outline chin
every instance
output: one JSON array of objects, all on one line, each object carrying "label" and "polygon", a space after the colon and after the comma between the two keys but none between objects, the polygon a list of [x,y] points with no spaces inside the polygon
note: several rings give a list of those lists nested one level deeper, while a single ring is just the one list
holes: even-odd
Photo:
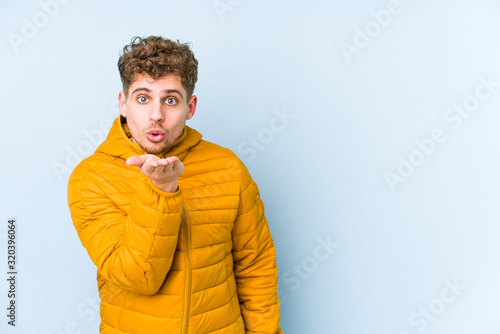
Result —
[{"label": "chin", "polygon": [[171,144],[167,142],[152,143],[148,141],[147,140],[147,145],[139,145],[143,150],[150,154],[158,154],[164,152]]},{"label": "chin", "polygon": [[150,154],[156,154],[154,155],[161,153],[166,150],[167,147],[161,146],[151,146],[143,148],[144,150],[145,151]]}]

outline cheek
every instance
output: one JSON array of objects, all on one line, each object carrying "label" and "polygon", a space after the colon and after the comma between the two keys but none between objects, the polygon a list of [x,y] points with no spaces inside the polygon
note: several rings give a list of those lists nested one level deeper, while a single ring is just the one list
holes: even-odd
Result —
[{"label": "cheek", "polygon": [[177,127],[183,124],[184,119],[181,113],[167,113],[165,117],[165,123],[171,127]]},{"label": "cheek", "polygon": [[186,118],[184,117],[179,117],[175,119],[177,120],[176,121],[175,123],[177,128],[183,128],[184,124],[185,124]]},{"label": "cheek", "polygon": [[139,134],[144,127],[143,126],[140,122],[140,120],[135,117],[130,117],[132,118],[127,117],[127,121],[129,128],[130,131],[135,134]]}]

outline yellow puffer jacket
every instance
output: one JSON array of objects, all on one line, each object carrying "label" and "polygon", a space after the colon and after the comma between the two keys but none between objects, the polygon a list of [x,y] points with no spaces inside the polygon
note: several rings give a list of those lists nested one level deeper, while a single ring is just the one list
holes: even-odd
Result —
[{"label": "yellow puffer jacket", "polygon": [[182,135],[161,157],[178,156],[184,164],[184,172],[179,179],[179,191],[170,194],[159,189],[135,167],[126,165],[125,160],[131,156],[146,154],[139,146],[129,140],[129,131],[124,119],[117,117],[106,140],[100,145],[94,154],[80,163],[70,177],[68,188],[68,201],[74,225],[81,241],[97,268],[97,277],[101,306],[100,333],[169,334],[199,334],[282,333],[279,324],[279,302],[277,294],[277,273],[274,248],[257,187],[243,164],[231,151],[201,139],[201,134],[186,126]]}]

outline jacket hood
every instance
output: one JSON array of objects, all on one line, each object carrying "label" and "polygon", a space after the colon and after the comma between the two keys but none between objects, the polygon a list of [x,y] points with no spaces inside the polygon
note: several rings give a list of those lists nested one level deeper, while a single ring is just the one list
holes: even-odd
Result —
[{"label": "jacket hood", "polygon": [[[104,153],[109,155],[123,158],[125,160],[132,156],[140,156],[138,155],[149,154],[141,148],[135,143],[130,140],[131,136],[125,118],[119,116],[114,121],[106,140],[97,148],[96,153]],[[202,135],[197,131],[185,125],[182,135],[168,148],[164,151],[156,155],[161,158],[164,158],[170,156],[176,156],[182,161],[190,148],[198,144],[202,140]]]}]

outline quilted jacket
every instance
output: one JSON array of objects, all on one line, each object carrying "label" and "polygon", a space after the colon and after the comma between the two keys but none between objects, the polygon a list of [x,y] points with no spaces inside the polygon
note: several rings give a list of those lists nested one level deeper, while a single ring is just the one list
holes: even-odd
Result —
[{"label": "quilted jacket", "polygon": [[131,156],[145,154],[143,150],[129,139],[130,133],[123,118],[117,117],[106,140],[99,146],[94,154],[81,162],[70,176],[68,187],[68,201],[73,222],[82,243],[97,268],[97,282],[101,301],[100,312],[101,318],[100,333],[169,334],[201,334],[282,333],[279,324],[279,302],[277,294],[277,272],[274,247],[257,187],[245,167],[232,151],[203,140],[199,132],[186,126],[182,135],[161,157],[178,156],[184,165],[184,171],[178,180],[179,190],[174,193],[164,192],[158,188],[134,166],[127,166],[124,161]]}]

